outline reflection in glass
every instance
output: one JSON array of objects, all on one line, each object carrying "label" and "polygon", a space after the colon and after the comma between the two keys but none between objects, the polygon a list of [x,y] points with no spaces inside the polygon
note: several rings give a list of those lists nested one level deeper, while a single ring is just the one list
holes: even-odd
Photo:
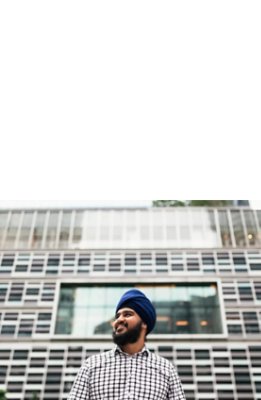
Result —
[{"label": "reflection in glass", "polygon": [[45,247],[50,248],[54,248],[56,244],[56,237],[58,225],[58,212],[52,211],[54,212],[50,212],[48,226],[45,243]]},{"label": "reflection in glass", "polygon": [[256,210],[256,213],[258,221],[258,243],[261,244],[261,210]]},{"label": "reflection in glass", "polygon": [[81,211],[77,211],[75,214],[75,218],[73,232],[72,242],[73,246],[75,245],[79,245],[79,242],[80,244],[82,238],[83,224],[83,212]]},{"label": "reflection in glass", "polygon": [[227,213],[225,210],[219,210],[218,213],[220,226],[220,230],[222,242],[223,246],[232,246],[231,234],[230,232]]},{"label": "reflection in glass", "polygon": [[235,239],[236,241],[236,245],[239,246],[245,246],[246,244],[246,243],[243,224],[240,211],[238,210],[231,210],[232,221]]},{"label": "reflection in glass", "polygon": [[217,231],[215,219],[213,210],[204,210],[204,214],[206,214],[205,218],[206,220],[206,227],[207,237],[211,238],[212,240],[212,246],[219,246],[219,243]]},{"label": "reflection in glass", "polygon": [[31,247],[34,248],[41,248],[41,245],[43,237],[43,233],[46,215],[46,212],[37,212],[37,215],[35,225],[33,230],[33,234]]},{"label": "reflection in glass", "polygon": [[[179,283],[174,284],[142,285],[135,285],[141,290],[153,301],[157,311],[157,324],[153,332],[156,334],[183,334],[222,333],[222,329],[219,300],[218,296],[216,283],[189,284]],[[121,295],[132,286],[100,285],[88,286],[84,285],[80,286],[64,284],[61,288],[58,313],[56,324],[56,334],[71,334],[77,336],[90,336],[98,334],[111,334],[111,325],[114,315],[116,305]]]},{"label": "reflection in glass", "polygon": [[70,231],[70,228],[72,213],[71,211],[64,211],[62,217],[60,232],[59,237],[59,248],[66,248],[68,247],[68,243]]},{"label": "reflection in glass", "polygon": [[250,245],[254,245],[258,244],[258,234],[257,227],[255,221],[254,215],[252,210],[244,210],[243,213],[245,220],[246,228],[247,232],[247,236],[249,244]]},{"label": "reflection in glass", "polygon": [[28,243],[31,230],[32,221],[33,217],[33,213],[31,212],[25,212],[23,218],[22,225],[18,242],[18,248],[25,247],[23,248],[28,248]]},{"label": "reflection in glass", "polygon": [[259,225],[259,229],[261,229],[261,210],[257,210],[256,212],[258,220]]}]

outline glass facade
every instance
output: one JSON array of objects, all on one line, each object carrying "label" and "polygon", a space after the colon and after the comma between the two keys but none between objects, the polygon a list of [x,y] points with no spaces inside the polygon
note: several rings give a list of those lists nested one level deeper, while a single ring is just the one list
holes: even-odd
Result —
[{"label": "glass facade", "polygon": [[50,249],[54,248],[67,249],[106,248],[164,248],[168,247],[181,248],[210,248],[233,247],[258,247],[261,243],[261,223],[260,211],[245,209],[209,209],[197,207],[191,208],[178,208],[124,209],[120,210],[106,209],[34,211],[22,212],[23,211],[1,212],[0,217],[0,233],[3,248],[15,249],[20,248]]},{"label": "glass facade", "polygon": [[[166,284],[134,285],[141,290],[151,299],[157,310],[157,324],[153,334],[219,334],[223,333],[222,328],[220,306],[216,283],[196,283],[190,284],[175,283],[171,284]],[[122,294],[134,286],[98,285],[86,286],[66,285],[62,285],[60,293],[60,297],[55,332],[58,334],[66,334],[86,337],[98,334],[111,334],[111,323],[114,317],[115,307]]]}]

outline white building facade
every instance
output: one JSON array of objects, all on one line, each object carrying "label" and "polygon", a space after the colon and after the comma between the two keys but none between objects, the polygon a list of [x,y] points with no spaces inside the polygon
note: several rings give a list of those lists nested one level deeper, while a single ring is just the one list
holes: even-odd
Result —
[{"label": "white building facade", "polygon": [[153,300],[157,310],[157,327],[148,337],[148,347],[153,351],[169,359],[176,365],[188,400],[218,399],[226,400],[261,399],[261,211],[243,207],[221,208],[155,208],[76,209],[0,210],[0,242],[1,246],[0,263],[0,388],[6,391],[8,399],[66,400],[76,374],[85,358],[90,355],[112,348],[111,322],[118,299],[127,288],[138,287]]}]

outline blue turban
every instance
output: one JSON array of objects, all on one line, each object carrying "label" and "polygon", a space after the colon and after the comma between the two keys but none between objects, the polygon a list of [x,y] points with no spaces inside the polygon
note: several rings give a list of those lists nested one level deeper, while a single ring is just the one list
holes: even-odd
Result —
[{"label": "blue turban", "polygon": [[150,300],[138,289],[132,289],[124,293],[119,302],[116,308],[116,312],[123,307],[127,307],[132,309],[139,315],[142,320],[147,326],[147,333],[150,333],[153,329],[155,325],[156,321],[156,312],[154,307]]}]

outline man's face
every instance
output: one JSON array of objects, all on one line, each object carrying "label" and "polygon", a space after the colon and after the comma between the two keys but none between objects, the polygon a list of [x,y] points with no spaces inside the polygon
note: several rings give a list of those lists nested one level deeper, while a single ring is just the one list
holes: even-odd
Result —
[{"label": "man's face", "polygon": [[113,323],[113,341],[118,345],[125,345],[131,343],[135,343],[140,337],[143,330],[147,331],[146,330],[146,326],[141,319],[137,313],[133,310],[129,308],[121,308],[116,314],[115,319]]}]

